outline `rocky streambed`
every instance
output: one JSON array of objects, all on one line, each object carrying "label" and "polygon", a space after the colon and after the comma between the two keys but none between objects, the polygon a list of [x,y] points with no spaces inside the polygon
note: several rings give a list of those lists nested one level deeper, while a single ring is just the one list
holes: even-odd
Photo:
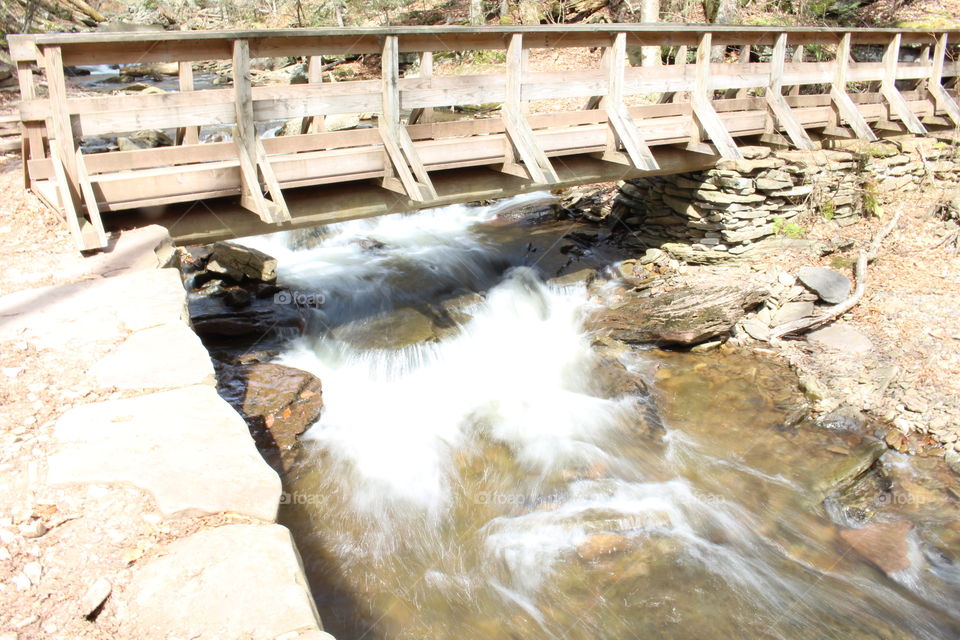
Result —
[{"label": "rocky streambed", "polygon": [[281,519],[294,532],[325,627],[338,637],[618,637],[867,638],[943,638],[960,634],[960,623],[951,604],[960,594],[956,477],[943,459],[909,457],[887,448],[888,426],[842,410],[811,415],[810,392],[786,365],[733,345],[776,314],[806,313],[827,294],[790,276],[745,277],[739,272],[691,281],[667,254],[652,252],[636,260],[629,245],[607,228],[559,219],[547,193],[484,206],[456,207],[220,244],[183,255],[193,324],[215,359],[221,393],[245,418],[266,459],[283,473],[285,489]]}]

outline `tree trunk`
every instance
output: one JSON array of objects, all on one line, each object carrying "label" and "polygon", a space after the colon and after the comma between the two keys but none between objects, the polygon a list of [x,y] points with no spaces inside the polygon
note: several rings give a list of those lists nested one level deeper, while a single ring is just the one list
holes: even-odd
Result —
[{"label": "tree trunk", "polygon": [[[704,0],[704,9],[709,22],[716,24],[732,24],[736,22],[737,16],[737,0]],[[712,48],[711,53],[711,60],[714,62],[724,62],[725,46],[721,45]]]},{"label": "tree trunk", "polygon": [[471,25],[481,25],[484,23],[483,6],[482,0],[470,0],[469,9],[469,21]]},{"label": "tree trunk", "polygon": [[502,19],[509,15],[509,0],[501,0],[499,8],[499,17]]},{"label": "tree trunk", "polygon": [[[660,0],[641,0],[640,13],[640,21],[643,23],[657,23],[659,20],[660,4]],[[660,48],[655,46],[642,47],[641,56],[641,66],[646,67],[658,66],[661,62],[660,53]]]}]

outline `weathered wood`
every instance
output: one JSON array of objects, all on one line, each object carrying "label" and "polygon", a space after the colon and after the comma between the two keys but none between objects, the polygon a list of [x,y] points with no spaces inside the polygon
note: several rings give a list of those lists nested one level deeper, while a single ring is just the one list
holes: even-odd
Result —
[{"label": "weathered wood", "polygon": [[[517,33],[510,37],[506,59],[506,96],[502,107],[504,126],[512,147],[504,158],[502,170],[515,175],[527,175],[535,182],[541,184],[555,183],[559,181],[557,174],[548,158],[539,146],[522,109],[524,64],[523,51],[523,37]],[[516,157],[522,160],[522,168],[516,161]]]},{"label": "weathered wood", "polygon": [[910,132],[919,135],[926,134],[926,129],[910,108],[896,86],[897,70],[901,45],[901,34],[895,34],[885,50],[883,60],[885,71],[881,86],[881,93],[887,101],[891,110],[903,123]]},{"label": "weathered wood", "polygon": [[[427,201],[436,200],[437,196],[431,180],[416,151],[405,128],[401,125],[400,114],[399,64],[398,41],[396,36],[387,36],[384,40],[382,55],[382,100],[383,110],[378,122],[378,127],[391,171],[384,178],[383,186],[394,191],[399,191],[416,201]],[[402,189],[398,188],[397,179]]]},{"label": "weathered wood", "polygon": [[84,158],[81,150],[77,148],[76,155],[76,160],[78,171],[78,179],[83,200],[86,207],[87,215],[93,226],[96,242],[94,243],[87,242],[87,249],[97,249],[106,247],[108,243],[102,219],[85,165]]},{"label": "weathered wood", "polygon": [[[323,67],[322,56],[310,56],[308,63],[308,84],[321,84]],[[311,117],[305,117],[301,124],[301,134],[314,133],[322,132],[326,130],[324,115],[318,115]]]},{"label": "weathered wood", "polygon": [[950,94],[943,88],[943,77],[945,56],[948,42],[948,34],[941,34],[937,40],[934,52],[933,63],[928,87],[933,97],[936,108],[945,112],[955,125],[960,126],[960,107]]},{"label": "weathered wood", "polygon": [[[179,67],[178,80],[180,92],[192,92],[194,89],[193,67],[191,62],[180,62]],[[177,128],[176,141],[177,145],[191,145],[199,143],[199,126],[193,126]]]},{"label": "weathered wood", "polygon": [[848,32],[843,35],[836,54],[834,77],[830,94],[842,118],[854,131],[859,139],[876,142],[877,138],[846,92],[848,61],[850,56],[851,34]]},{"label": "weathered wood", "polygon": [[50,140],[52,166],[54,174],[54,181],[57,197],[68,227],[77,249],[83,251],[88,249],[82,231],[82,225],[83,221],[77,206],[79,200],[72,192],[71,182],[67,175],[63,160],[60,140],[54,139]]},{"label": "weathered wood", "polygon": [[697,50],[696,81],[691,96],[691,103],[697,120],[723,157],[736,159],[742,157],[735,143],[712,105],[712,99],[709,79],[710,69],[710,57],[712,42],[712,35],[708,33],[702,36]]},{"label": "weathered wood", "polygon": [[[797,65],[802,65],[804,61],[804,47],[801,45],[796,45],[794,51],[792,58],[792,62]],[[800,89],[801,85],[795,84],[789,88],[789,95],[794,96],[800,95]]]},{"label": "weathered wood", "polygon": [[[626,58],[626,33],[621,33],[614,36],[613,44],[605,49],[603,55],[603,66],[608,75],[608,85],[607,94],[600,100],[600,108],[607,112],[609,127],[607,149],[602,155],[602,159],[630,165],[639,169],[653,171],[659,168],[649,147],[638,131],[624,103],[624,66]],[[620,153],[621,146],[626,153]]]},{"label": "weathered wood", "polygon": [[787,34],[782,34],[778,38],[773,50],[771,62],[771,70],[768,87],[765,92],[765,99],[780,125],[786,132],[793,144],[799,149],[812,150],[814,145],[802,125],[793,114],[789,105],[782,95],[782,80],[785,61],[787,38]]},{"label": "weathered wood", "polygon": [[[433,107],[418,107],[411,110],[408,120],[408,124],[429,123],[433,121]],[[433,78],[433,53],[430,51],[425,51],[420,54],[420,71],[419,76],[422,78]]]}]

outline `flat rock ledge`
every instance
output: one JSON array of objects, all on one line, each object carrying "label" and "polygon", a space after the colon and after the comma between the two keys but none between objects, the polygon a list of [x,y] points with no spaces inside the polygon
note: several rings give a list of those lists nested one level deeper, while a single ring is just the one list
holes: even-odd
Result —
[{"label": "flat rock ledge", "polygon": [[242,417],[216,393],[214,371],[208,354],[188,324],[186,296],[178,270],[161,267],[153,235],[120,255],[105,255],[97,272],[121,274],[14,293],[0,297],[0,336],[29,340],[42,352],[86,352],[93,364],[86,373],[103,397],[116,391],[139,395],[80,405],[62,414],[54,426],[44,481],[51,485],[128,483],[152,495],[160,512],[167,517],[236,513],[262,521],[258,524],[236,524],[204,529],[169,544],[153,559],[133,565],[130,584],[113,592],[123,637],[316,640],[329,640],[314,606],[296,547],[287,528],[274,524],[281,496],[281,480],[260,456]]},{"label": "flat rock ledge", "polygon": [[288,529],[279,525],[260,526],[236,524],[205,530],[171,544],[164,554],[148,562],[136,575],[126,590],[121,606],[121,624],[129,637],[182,638],[241,638],[255,640],[289,639],[333,640],[332,636],[319,629],[319,618],[305,579],[301,562]]},{"label": "flat rock ledge", "polygon": [[129,483],[150,493],[155,499],[159,510],[167,517],[204,515],[225,512],[233,512],[269,521],[276,517],[281,491],[281,481],[259,454],[243,420],[217,393],[213,386],[195,385],[190,387],[131,398],[79,406],[65,413],[56,424],[54,438],[57,450],[48,460],[48,481],[52,484],[75,483]]}]

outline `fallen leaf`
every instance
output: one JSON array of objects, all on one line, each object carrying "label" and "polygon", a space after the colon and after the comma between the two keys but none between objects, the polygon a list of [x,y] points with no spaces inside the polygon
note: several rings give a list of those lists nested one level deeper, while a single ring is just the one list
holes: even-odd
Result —
[{"label": "fallen leaf", "polygon": [[283,419],[288,419],[292,416],[292,412],[290,408],[288,407],[286,408],[285,408],[282,414]]}]

